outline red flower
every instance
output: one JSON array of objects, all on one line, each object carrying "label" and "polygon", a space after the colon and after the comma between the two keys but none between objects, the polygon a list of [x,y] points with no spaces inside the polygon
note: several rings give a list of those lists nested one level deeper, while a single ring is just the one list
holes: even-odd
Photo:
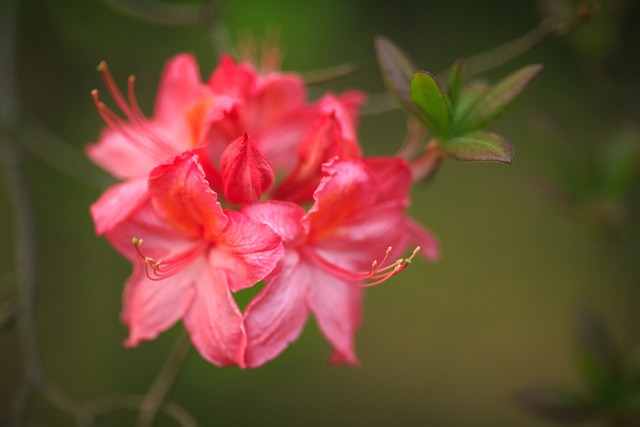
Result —
[{"label": "red flower", "polygon": [[263,279],[275,266],[283,252],[279,237],[268,227],[236,211],[223,210],[217,200],[217,194],[211,190],[196,156],[187,154],[178,156],[154,169],[149,178],[149,199],[134,214],[107,233],[109,241],[134,263],[134,272],[127,282],[123,300],[124,306],[122,318],[131,331],[126,345],[137,345],[141,340],[153,338],[182,318],[195,346],[206,360],[219,365],[244,365],[244,352],[246,339],[242,316],[230,292],[248,287]]},{"label": "red flower", "polygon": [[[307,214],[301,207],[289,202],[271,202],[244,206],[241,212],[272,227],[285,241],[285,255],[273,274],[265,280],[266,286],[247,307],[245,317],[247,335],[246,366],[256,367],[275,357],[292,341],[298,338],[310,313],[314,315],[321,331],[334,348],[331,362],[357,364],[353,341],[354,334],[360,323],[363,286],[381,283],[402,270],[411,259],[404,259],[386,264],[388,257],[403,251],[408,243],[423,245],[427,257],[437,257],[437,243],[427,230],[421,230],[416,242],[410,236],[416,225],[406,217],[407,193],[411,180],[410,172],[405,162],[399,159],[376,159],[372,161],[358,160],[332,162],[324,166],[324,176],[314,195],[315,202]],[[378,177],[371,164],[386,172]],[[387,245],[399,243],[392,251]],[[382,258],[379,262],[370,262]]]}]

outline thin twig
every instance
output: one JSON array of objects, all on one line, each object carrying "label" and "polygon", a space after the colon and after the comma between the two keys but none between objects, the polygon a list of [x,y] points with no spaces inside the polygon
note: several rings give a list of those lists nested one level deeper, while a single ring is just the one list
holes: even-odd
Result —
[{"label": "thin twig", "polygon": [[488,51],[473,55],[465,59],[467,77],[487,71],[495,68],[527,52],[538,44],[550,35],[557,34],[558,28],[558,24],[548,19],[544,19],[535,27],[526,33],[516,39],[510,41]]},{"label": "thin twig", "polygon": [[161,369],[146,395],[140,404],[140,410],[137,425],[140,427],[151,427],[159,409],[165,400],[181,368],[185,358],[191,346],[188,334],[184,330]]},{"label": "thin twig", "polygon": [[[123,394],[105,396],[89,402],[85,403],[84,409],[87,413],[91,413],[97,419],[121,409],[133,410],[134,411],[138,410],[141,404],[146,397],[145,395]],[[165,401],[160,408],[161,411],[175,420],[183,427],[199,427],[198,423],[188,411],[180,405],[174,402]]]}]

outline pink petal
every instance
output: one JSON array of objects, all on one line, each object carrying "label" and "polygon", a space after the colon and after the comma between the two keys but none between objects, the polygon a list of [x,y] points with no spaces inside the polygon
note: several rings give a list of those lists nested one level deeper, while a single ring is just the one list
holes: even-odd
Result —
[{"label": "pink petal", "polygon": [[268,226],[252,219],[238,211],[226,211],[229,221],[227,227],[217,238],[216,245],[211,251],[212,268],[227,271],[232,279],[228,284],[233,292],[253,285],[267,276],[274,269],[284,252],[280,237]]},{"label": "pink petal", "polygon": [[257,79],[255,89],[251,94],[244,112],[245,122],[250,125],[249,134],[253,130],[265,129],[283,121],[288,120],[291,115],[296,114],[302,108],[306,108],[305,103],[306,92],[304,83],[301,78],[294,74],[272,73],[268,75]]},{"label": "pink petal", "polygon": [[172,159],[154,169],[149,176],[149,190],[154,206],[161,216],[166,220],[177,230],[190,237],[197,237],[201,236],[212,241],[226,225],[227,219],[217,199],[217,194],[211,190],[197,156],[187,152]]},{"label": "pink petal", "polygon": [[373,173],[376,182],[377,194],[377,203],[381,203],[389,201],[396,201],[403,206],[407,206],[409,202],[408,198],[412,182],[413,184],[411,171],[405,159],[394,157],[370,157],[361,159]]},{"label": "pink petal", "polygon": [[254,220],[267,225],[281,237],[284,242],[293,242],[302,238],[305,230],[302,223],[302,219],[306,212],[299,206],[290,202],[270,201],[265,202],[246,205],[241,207],[241,212],[248,216]]},{"label": "pink petal", "polygon": [[201,268],[196,287],[197,293],[190,308],[184,317],[183,321],[194,345],[203,357],[210,362],[220,366],[226,366],[235,365],[244,366],[244,352],[246,344],[246,337],[241,314],[228,288],[229,278],[227,272],[211,267],[213,259],[211,255],[208,260],[208,266]]},{"label": "pink petal", "polygon": [[433,261],[438,259],[440,255],[439,242],[432,232],[421,225],[411,218],[407,217],[405,220],[405,226],[407,231],[406,235],[410,236],[410,244],[417,245],[421,247],[420,253],[422,257],[428,260]]},{"label": "pink petal", "polygon": [[143,263],[135,264],[134,273],[127,281],[123,298],[123,310],[120,318],[129,328],[129,337],[125,342],[125,346],[137,346],[141,340],[151,340],[156,338],[160,333],[174,325],[185,313],[192,303],[195,292],[193,285],[195,279],[200,278],[203,263],[192,266],[173,276],[170,281],[152,281],[145,274]]},{"label": "pink petal", "polygon": [[167,158],[167,151],[156,148],[155,142],[149,140],[147,136],[140,133],[135,126],[127,126],[131,134],[138,135],[134,141],[121,132],[107,127],[101,133],[99,142],[86,146],[86,154],[92,161],[116,177],[122,179],[146,177],[149,171]]},{"label": "pink petal", "polygon": [[247,346],[245,357],[247,367],[257,367],[276,357],[292,342],[300,336],[308,317],[309,311],[306,300],[308,289],[314,284],[313,275],[308,274],[314,270],[300,263],[297,253],[290,252],[283,258],[281,267],[278,274],[268,281],[264,289],[250,302],[245,312],[245,326],[247,334]]},{"label": "pink petal", "polygon": [[376,196],[375,182],[369,169],[359,160],[339,161],[324,165],[323,170],[325,174],[314,194],[315,203],[303,221],[308,222],[310,229],[310,240],[319,240],[332,233],[355,215],[367,210],[375,202]]},{"label": "pink petal", "polygon": [[174,121],[178,117],[182,117],[186,109],[194,100],[204,94],[204,86],[201,80],[199,68],[195,59],[192,54],[180,54],[171,59],[165,66],[161,79],[155,107],[155,117],[161,120],[170,121]]},{"label": "pink petal", "polygon": [[313,278],[313,285],[310,289],[308,300],[309,307],[316,318],[320,330],[333,347],[333,353],[330,359],[331,363],[342,363],[356,365],[358,362],[354,347],[354,335],[361,322],[361,306],[363,294],[363,289],[357,286],[349,285],[319,270],[314,269],[313,272],[306,273]]},{"label": "pink petal", "polygon": [[222,155],[221,159],[222,183],[225,196],[232,203],[250,203],[258,201],[263,193],[268,190],[274,181],[274,170],[269,162],[257,149],[253,140],[246,133],[229,145]]},{"label": "pink petal", "polygon": [[293,170],[274,191],[272,198],[297,202],[303,202],[310,200],[322,177],[322,165],[334,157],[340,158],[342,151],[342,141],[341,130],[338,122],[333,114],[321,115],[311,126],[299,146],[297,162]]},{"label": "pink petal", "polygon": [[94,203],[90,206],[90,212],[94,221],[96,233],[99,235],[106,233],[125,220],[143,204],[149,197],[147,190],[147,181],[144,177],[140,179],[132,179],[126,182],[112,186]]},{"label": "pink petal", "polygon": [[215,71],[211,76],[208,85],[211,91],[217,95],[225,95],[244,99],[247,95],[255,86],[256,73],[254,69],[246,64],[237,64],[230,55],[224,55],[221,59],[219,64]]},{"label": "pink petal", "polygon": [[332,94],[328,94],[322,97],[318,102],[318,108],[326,114],[334,114],[341,128],[341,132],[345,147],[343,149],[344,153],[342,158],[356,158],[361,157],[362,153],[357,138],[358,108],[366,102],[366,95],[359,91],[350,91],[338,96]]},{"label": "pink petal", "polygon": [[141,249],[145,256],[157,259],[173,257],[181,253],[192,251],[194,247],[202,243],[197,240],[190,239],[170,226],[163,218],[159,217],[150,200],[144,203],[129,217],[106,232],[106,237],[113,246],[117,250],[135,264],[144,265],[144,261],[138,253],[132,241],[133,237],[144,240]]}]

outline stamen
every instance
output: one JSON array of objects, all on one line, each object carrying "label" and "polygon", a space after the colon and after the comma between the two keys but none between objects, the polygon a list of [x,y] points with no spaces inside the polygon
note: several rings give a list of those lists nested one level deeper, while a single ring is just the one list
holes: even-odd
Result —
[{"label": "stamen", "polygon": [[144,240],[133,236],[132,241],[139,258],[145,262],[145,273],[150,280],[156,281],[160,281],[170,277],[177,273],[197,255],[204,249],[201,245],[196,245],[190,249],[173,257],[156,259],[145,255],[142,251]]},{"label": "stamen", "polygon": [[386,251],[384,256],[381,261],[375,260],[372,262],[370,270],[366,272],[351,271],[338,266],[326,260],[314,252],[309,252],[310,256],[329,272],[335,276],[357,286],[364,287],[374,286],[382,283],[404,270],[409,265],[420,250],[420,246],[416,247],[408,258],[401,258],[392,263],[385,265],[386,262],[392,250],[391,245]]},{"label": "stamen", "polygon": [[129,76],[127,86],[127,92],[129,104],[115,82],[106,62],[102,61],[98,66],[98,70],[102,76],[108,90],[114,100],[129,122],[123,119],[116,114],[98,99],[98,91],[94,89],[91,93],[99,113],[108,125],[140,148],[147,151],[152,155],[157,155],[159,151],[163,151],[168,156],[175,154],[176,149],[163,138],[149,125],[149,121],[140,108],[135,95],[134,86],[135,76]]},{"label": "stamen", "polygon": [[98,66],[98,70],[102,76],[106,86],[115,101],[120,108],[127,117],[130,118],[134,115],[133,114],[129,106],[126,102],[121,92],[117,86],[109,69],[106,61],[102,61]]}]

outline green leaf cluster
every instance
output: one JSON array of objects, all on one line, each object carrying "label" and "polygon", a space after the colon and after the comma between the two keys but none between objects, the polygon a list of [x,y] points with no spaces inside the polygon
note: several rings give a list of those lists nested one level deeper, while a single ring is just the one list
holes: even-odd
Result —
[{"label": "green leaf cluster", "polygon": [[513,149],[511,142],[501,135],[480,130],[505,112],[520,95],[542,68],[539,64],[526,66],[509,75],[492,86],[482,83],[472,82],[467,84],[464,80],[465,66],[463,61],[457,61],[451,68],[446,87],[432,74],[418,69],[407,55],[391,41],[383,37],[378,37],[375,42],[378,61],[387,87],[407,113],[419,120],[438,144],[443,158],[449,157],[457,160],[512,163]]}]

